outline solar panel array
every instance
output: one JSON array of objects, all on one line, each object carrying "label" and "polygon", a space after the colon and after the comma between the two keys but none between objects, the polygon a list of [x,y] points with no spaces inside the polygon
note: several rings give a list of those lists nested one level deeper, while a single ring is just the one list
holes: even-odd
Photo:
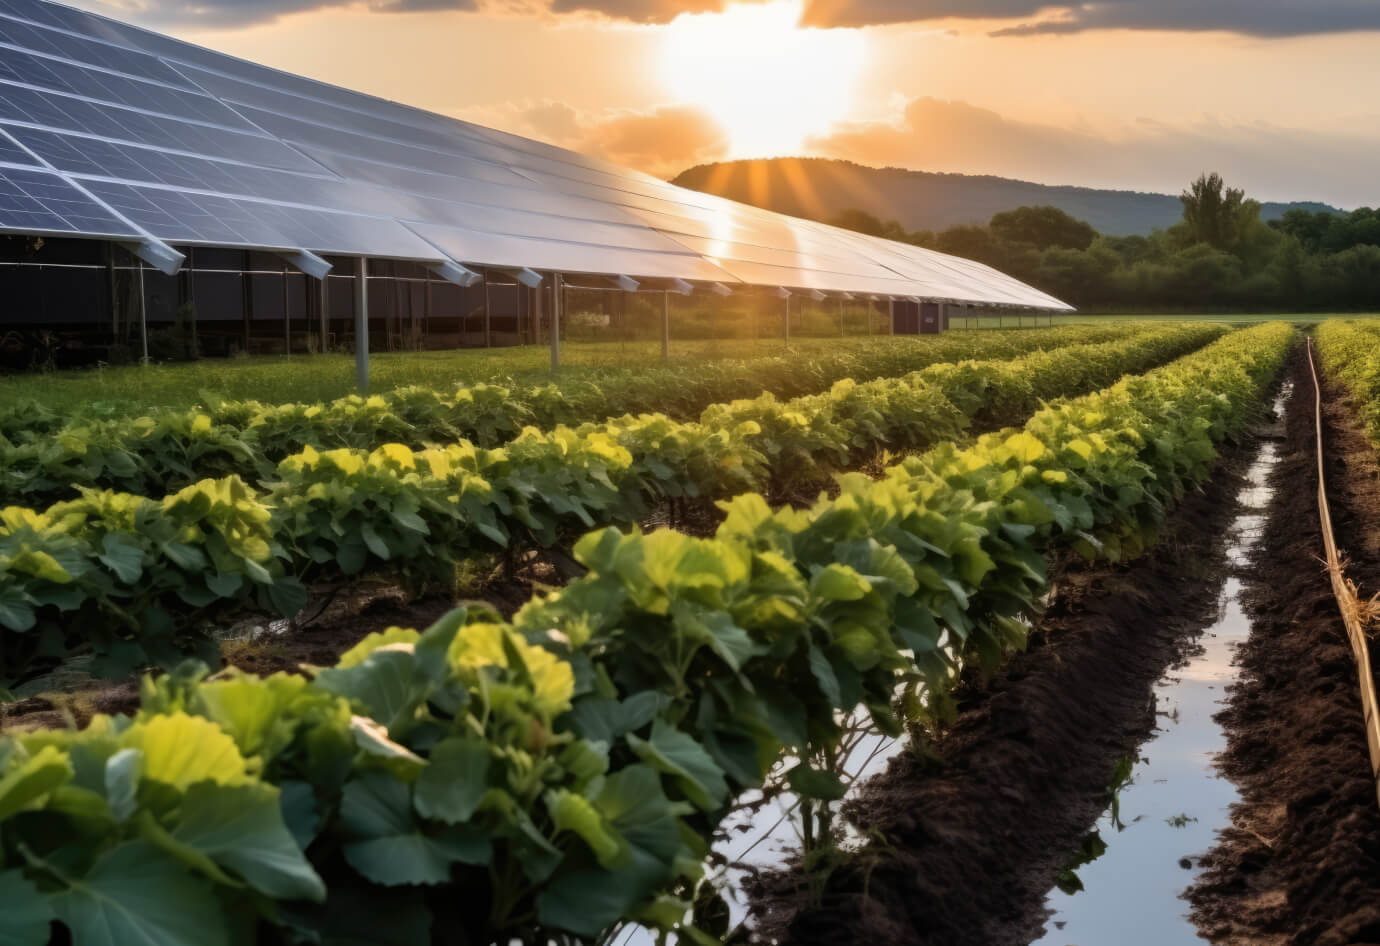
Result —
[{"label": "solar panel array", "polygon": [[70,235],[363,256],[585,274],[668,279],[1055,309],[1069,308],[1058,300],[981,264],[727,201],[559,148],[281,72],[44,0],[0,0],[0,232]]}]

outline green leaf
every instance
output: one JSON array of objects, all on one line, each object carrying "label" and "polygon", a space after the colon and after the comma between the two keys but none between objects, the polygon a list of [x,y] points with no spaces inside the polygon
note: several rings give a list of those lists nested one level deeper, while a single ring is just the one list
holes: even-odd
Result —
[{"label": "green leaf", "polygon": [[72,778],[74,773],[71,764],[61,750],[50,745],[44,747],[31,757],[0,778],[0,823],[24,809]]},{"label": "green leaf", "polygon": [[407,884],[435,885],[449,882],[451,863],[485,864],[492,855],[488,839],[471,835],[453,835],[434,838],[423,835],[412,816],[408,786],[382,773],[369,773],[346,785],[341,806],[341,825],[347,836],[354,839],[343,846],[346,859],[362,876],[385,887]]},{"label": "green leaf", "polygon": [[134,537],[124,534],[111,532],[104,536],[101,543],[102,553],[98,556],[100,561],[112,570],[121,581],[127,584],[135,584],[143,575],[143,548]]},{"label": "green leaf", "polygon": [[170,833],[179,841],[203,853],[221,866],[233,871],[259,891],[276,899],[322,901],[325,897],[325,886],[284,824],[277,791],[269,785],[218,786],[212,783],[201,783],[190,787],[183,801],[178,826]]},{"label": "green leaf", "polygon": [[608,829],[599,813],[587,798],[567,790],[561,789],[547,792],[546,803],[557,831],[570,831],[580,837],[593,851],[601,866],[612,868],[618,861],[623,847],[617,835]]},{"label": "green leaf", "polygon": [[686,798],[703,811],[712,812],[720,809],[728,793],[728,786],[722,770],[703,747],[690,736],[660,719],[654,723],[649,741],[633,735],[627,737],[628,744],[642,761],[659,771],[675,777]]},{"label": "green leaf", "polygon": [[699,608],[679,600],[672,609],[675,628],[691,640],[708,645],[735,672],[739,671],[745,662],[758,652],[749,633],[734,623],[732,615],[725,611]]},{"label": "green leaf", "polygon": [[245,761],[232,738],[209,720],[180,713],[152,717],[130,727],[121,738],[122,747],[141,749],[143,754],[143,778],[163,783],[184,791],[190,785],[207,779],[222,784],[239,784],[248,781]]},{"label": "green leaf", "polygon": [[651,722],[663,703],[664,697],[655,691],[644,690],[623,701],[608,699],[581,699],[574,704],[570,713],[572,727],[577,733],[593,742],[602,742],[611,746],[620,737],[627,733],[641,728]]},{"label": "green leaf", "polygon": [[229,922],[207,884],[146,841],[138,840],[120,845],[98,861],[85,876],[71,880],[69,888],[50,897],[53,913],[70,929],[73,943],[85,946],[229,946]]},{"label": "green leaf", "polygon": [[366,714],[391,732],[412,716],[425,695],[425,683],[416,672],[416,662],[410,645],[388,645],[374,651],[356,666],[322,671],[317,677],[317,686],[348,699],[362,707]]},{"label": "green leaf", "polygon": [[417,812],[424,817],[450,824],[466,822],[471,818],[488,788],[488,777],[491,761],[488,745],[478,740],[449,738],[434,746],[429,755],[429,761],[417,781],[414,801]]},{"label": "green leaf", "polygon": [[812,673],[819,685],[821,691],[832,707],[840,709],[844,708],[838,679],[833,667],[825,653],[817,647],[811,644],[808,651],[808,662]]},{"label": "green leaf", "polygon": [[847,789],[836,774],[814,768],[805,763],[800,763],[787,773],[788,783],[793,791],[802,796],[808,798],[829,801],[835,801],[843,798]]},{"label": "green leaf", "polygon": [[0,912],[0,946],[46,946],[50,938],[50,923],[55,917],[47,901],[19,870],[0,871],[0,904],[6,905]]},{"label": "green leaf", "polygon": [[633,765],[608,777],[594,802],[606,822],[627,843],[628,859],[617,870],[609,871],[595,866],[557,873],[537,898],[538,917],[543,924],[593,938],[662,886],[672,876],[674,862],[681,849],[680,827],[660,786],[658,773],[644,765]]},{"label": "green leaf", "polygon": [[309,592],[300,580],[292,576],[283,576],[275,579],[272,584],[267,586],[269,601],[279,614],[285,617],[294,617],[302,611],[309,599]]},{"label": "green leaf", "polygon": [[284,823],[299,847],[304,850],[314,841],[321,827],[321,816],[317,806],[314,789],[310,783],[296,780],[286,780],[280,784],[280,807]]},{"label": "green leaf", "polygon": [[835,563],[829,565],[817,572],[811,580],[811,589],[814,595],[828,601],[855,601],[864,598],[871,590],[871,585],[860,575],[852,569]]},{"label": "green leaf", "polygon": [[205,576],[205,581],[208,588],[218,596],[222,598],[234,598],[244,584],[244,575],[238,571]]}]

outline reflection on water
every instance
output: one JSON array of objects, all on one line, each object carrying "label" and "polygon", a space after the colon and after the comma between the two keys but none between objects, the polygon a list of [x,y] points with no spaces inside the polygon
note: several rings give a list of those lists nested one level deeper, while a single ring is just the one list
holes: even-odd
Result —
[{"label": "reflection on water", "polygon": [[[1251,626],[1240,605],[1241,582],[1231,577],[1225,582],[1218,619],[1200,638],[1201,651],[1192,655],[1185,666],[1173,669],[1154,688],[1159,725],[1151,739],[1141,747],[1127,784],[1117,794],[1118,812],[1108,811],[1096,825],[1097,845],[1084,841],[1081,855],[1105,846],[1099,857],[1076,869],[1077,884],[1064,875],[1046,903],[1054,913],[1036,946],[1168,946],[1203,942],[1187,918],[1187,904],[1179,897],[1197,875],[1197,857],[1213,844],[1217,831],[1228,824],[1228,806],[1239,797],[1234,786],[1214,769],[1214,757],[1226,747],[1223,730],[1212,718],[1225,698],[1224,687],[1235,678],[1234,651],[1248,636]],[[1238,497],[1243,506],[1234,526],[1227,561],[1239,566],[1260,535],[1263,508],[1270,498],[1265,478],[1278,459],[1277,445],[1266,443],[1248,474],[1248,484]]]}]

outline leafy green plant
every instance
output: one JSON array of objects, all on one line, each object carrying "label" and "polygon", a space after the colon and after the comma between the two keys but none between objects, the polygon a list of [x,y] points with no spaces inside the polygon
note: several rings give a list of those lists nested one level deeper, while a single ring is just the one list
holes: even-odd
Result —
[{"label": "leafy green plant", "polygon": [[[186,527],[152,510],[192,508],[171,498],[161,503],[124,494],[86,492],[83,499],[28,515],[52,534],[67,533],[71,577],[57,593],[50,578],[18,569],[0,579],[0,626],[8,630],[0,657],[0,684],[41,671],[84,642],[101,655],[116,654],[111,670],[145,661],[168,665],[181,652],[206,654],[205,641],[183,647],[203,610],[214,605],[253,603],[289,618],[305,604],[305,584],[371,573],[415,588],[446,579],[467,556],[560,546],[597,524],[628,526],[645,520],[657,503],[667,499],[717,499],[752,490],[780,491],[821,485],[829,473],[856,465],[882,447],[918,449],[961,434],[968,420],[923,373],[862,383],[841,382],[829,393],[782,403],[770,398],[711,407],[700,422],[679,423],[654,414],[543,432],[529,426],[501,449],[485,450],[465,442],[417,450],[393,442],[368,451],[344,447],[323,451],[308,447],[266,472],[267,491],[249,489],[236,477],[198,482],[183,493],[218,499],[206,522],[197,524],[192,546],[204,544],[213,551],[240,543],[246,528],[260,537],[249,566],[195,557],[170,531]],[[1068,394],[1100,383],[1110,374],[1163,361],[1221,335],[1221,329],[1187,326],[1142,334],[1102,346],[1076,346],[1039,362],[1033,375],[1022,362],[973,364],[998,391],[1013,377],[1032,395]],[[188,428],[211,439],[207,455],[229,455],[202,414]],[[0,526],[0,548],[30,541]]]},{"label": "leafy green plant", "polygon": [[702,865],[715,829],[736,798],[786,765],[789,785],[821,805],[839,796],[837,778],[812,764],[840,743],[846,717],[860,709],[884,732],[899,732],[893,696],[911,682],[943,690],[966,661],[996,662],[1024,641],[1020,618],[1038,609],[1050,556],[1067,545],[1117,559],[1147,545],[1172,502],[1211,470],[1217,444],[1248,424],[1293,338],[1287,326],[1269,326],[1232,335],[1162,369],[1041,411],[1024,427],[902,461],[878,480],[846,475],[839,494],[803,510],[771,509],[759,494],[724,502],[726,519],[713,538],[602,529],[583,537],[574,550],[589,574],[525,606],[510,624],[486,609],[459,609],[423,633],[397,629],[371,636],[313,678],[279,675],[265,679],[192,667],[144,683],[141,712],[132,720],[99,719],[85,732],[10,735],[0,744],[0,890],[23,908],[0,914],[0,935],[22,946],[40,946],[58,920],[77,946],[114,941],[184,943],[593,941],[626,920],[697,943],[712,940],[687,918],[711,914]]}]

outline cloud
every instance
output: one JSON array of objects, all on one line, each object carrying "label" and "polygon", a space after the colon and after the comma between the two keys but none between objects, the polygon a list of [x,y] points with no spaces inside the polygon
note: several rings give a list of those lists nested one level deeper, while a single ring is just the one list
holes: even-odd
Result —
[{"label": "cloud", "polygon": [[[1310,199],[1354,206],[1358,194],[1380,199],[1375,183],[1373,156],[1380,145],[1380,132],[1341,133],[1294,129],[1263,123],[1232,123],[1204,119],[1179,125],[1147,121],[1095,132],[1020,121],[967,103],[921,98],[910,102],[896,121],[846,124],[810,142],[809,150],[815,155],[848,159],[863,164],[971,174],[990,174],[1049,183],[1176,193],[1203,170],[1217,170],[1251,195],[1265,199]],[[1372,121],[1357,124],[1363,128],[1377,128]]]},{"label": "cloud", "polygon": [[671,104],[646,110],[626,109],[584,113],[562,102],[544,101],[465,110],[456,116],[541,140],[668,179],[688,167],[725,158],[729,152],[730,142],[726,131],[702,108]]},{"label": "cloud", "polygon": [[458,11],[474,11],[478,9],[478,0],[366,0],[362,3],[357,0],[195,0],[189,3],[178,0],[95,0],[85,4],[95,12],[156,28],[235,28],[271,22],[285,15],[352,6],[361,6],[375,12],[397,13],[451,10]]},{"label": "cloud", "polygon": [[[1039,0],[804,0],[803,24],[820,27],[854,27],[947,20],[1019,21],[992,31],[996,37],[1072,33],[1098,29],[1193,31],[1220,30],[1261,37],[1282,37],[1380,29],[1380,3],[1375,0],[1096,0],[1086,3],[1053,3]],[[721,12],[730,0],[192,0],[87,0],[88,4],[102,12],[158,27],[225,28],[268,22],[288,14],[358,5],[382,13],[481,9],[532,15],[591,13],[612,19],[648,24],[666,24],[682,13]]]},{"label": "cloud", "polygon": [[713,13],[722,11],[726,5],[726,0],[551,0],[550,11],[557,14],[581,12],[596,13],[611,18],[647,24],[666,24],[682,14]]},{"label": "cloud", "polygon": [[1014,36],[1073,33],[1099,29],[1190,31],[1225,31],[1260,37],[1283,37],[1331,33],[1380,30],[1380,4],[1372,0],[1104,0],[1075,4],[1042,2],[1038,0],[862,0],[807,0],[803,21],[808,25],[824,27],[853,27],[959,18],[978,20],[1031,20],[995,30],[993,36]]}]

